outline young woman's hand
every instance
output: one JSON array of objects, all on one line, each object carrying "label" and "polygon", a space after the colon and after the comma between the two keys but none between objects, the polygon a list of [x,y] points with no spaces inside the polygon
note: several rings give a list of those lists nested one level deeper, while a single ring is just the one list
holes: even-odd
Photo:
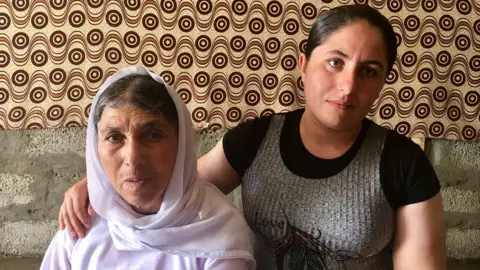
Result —
[{"label": "young woman's hand", "polygon": [[60,229],[65,229],[66,227],[73,237],[85,237],[85,228],[90,228],[91,224],[89,215],[94,215],[95,213],[93,209],[88,201],[87,178],[83,178],[66,192],[64,196],[64,200],[61,206],[59,216],[59,221]]}]

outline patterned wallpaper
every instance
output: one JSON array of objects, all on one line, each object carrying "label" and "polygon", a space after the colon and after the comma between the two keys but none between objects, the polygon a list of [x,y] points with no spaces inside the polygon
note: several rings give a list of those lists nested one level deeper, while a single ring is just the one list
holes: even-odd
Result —
[{"label": "patterned wallpaper", "polygon": [[363,0],[322,0],[245,1],[241,0],[198,1],[108,0],[22,0],[10,1],[0,0],[0,129],[28,129],[85,126],[92,98],[105,78],[121,67],[141,64],[164,76],[166,81],[175,87],[190,109],[195,126],[232,127],[245,120],[262,115],[299,108],[304,105],[304,95],[297,64],[297,56],[305,48],[308,31],[314,19],[320,12],[338,5],[355,3],[368,4],[378,9],[389,18],[397,34],[399,54],[396,64],[378,101],[374,105],[369,115],[376,122],[410,136],[456,139],[480,139],[480,4],[479,0]]}]

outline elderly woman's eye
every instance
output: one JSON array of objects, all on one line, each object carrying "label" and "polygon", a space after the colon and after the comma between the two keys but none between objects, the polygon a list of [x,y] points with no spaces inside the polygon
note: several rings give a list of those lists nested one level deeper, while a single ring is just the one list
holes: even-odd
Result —
[{"label": "elderly woman's eye", "polygon": [[121,139],[122,139],[120,135],[112,135],[108,137],[107,140],[112,143],[116,143],[121,141]]},{"label": "elderly woman's eye", "polygon": [[160,133],[152,133],[149,135],[149,139],[153,140],[157,140],[161,138],[162,136],[162,134]]}]

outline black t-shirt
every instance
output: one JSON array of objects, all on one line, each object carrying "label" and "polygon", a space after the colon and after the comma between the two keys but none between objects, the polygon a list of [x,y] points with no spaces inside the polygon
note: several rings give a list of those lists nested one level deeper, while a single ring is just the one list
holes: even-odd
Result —
[{"label": "black t-shirt", "polygon": [[[384,146],[380,163],[380,179],[384,193],[394,212],[402,206],[428,200],[440,191],[440,184],[435,172],[428,158],[422,149],[407,137],[401,135],[394,131],[389,131]],[[333,159],[321,159],[311,154],[304,146],[300,136],[299,128],[300,120],[304,110],[302,109],[287,113],[280,140],[280,152],[285,166],[293,173],[303,178],[320,179],[330,177],[343,170],[355,156],[367,133],[369,126],[374,124],[370,119],[363,119],[362,130],[351,148],[340,157]],[[253,161],[270,124],[271,116],[264,116],[243,123],[228,131],[223,138],[223,145],[226,158],[238,174],[242,177]]]}]

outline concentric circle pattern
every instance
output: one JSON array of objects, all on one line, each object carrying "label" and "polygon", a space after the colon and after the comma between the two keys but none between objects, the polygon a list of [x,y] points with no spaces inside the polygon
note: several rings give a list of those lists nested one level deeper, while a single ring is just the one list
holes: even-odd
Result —
[{"label": "concentric circle pattern", "polygon": [[74,1],[58,0],[35,1],[31,0],[16,0],[0,6],[1,45],[0,50],[0,129],[75,127],[86,125],[92,99],[105,80],[123,66],[141,65],[162,76],[165,82],[175,88],[181,98],[187,105],[195,126],[225,127],[231,128],[246,120],[278,112],[290,111],[305,106],[305,97],[311,95],[312,84],[305,85],[301,77],[299,55],[309,49],[308,33],[316,17],[327,9],[344,4],[368,4],[386,15],[394,28],[398,55],[391,71],[386,74],[383,89],[366,116],[379,124],[390,127],[402,135],[465,140],[478,140],[480,136],[480,4],[470,0],[411,0],[320,0],[275,0],[269,1],[251,0],[187,0],[183,1],[167,0],[156,1],[124,0],[113,1],[97,0]]}]

